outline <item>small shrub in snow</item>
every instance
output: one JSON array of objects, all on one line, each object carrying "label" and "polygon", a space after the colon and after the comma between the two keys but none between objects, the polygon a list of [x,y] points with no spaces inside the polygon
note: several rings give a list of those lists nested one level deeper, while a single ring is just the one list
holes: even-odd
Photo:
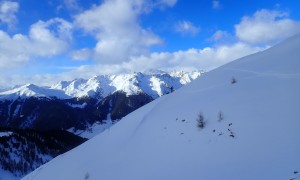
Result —
[{"label": "small shrub in snow", "polygon": [[201,113],[199,113],[197,119],[197,127],[201,129],[203,129],[204,128],[206,123],[205,123],[203,114]]},{"label": "small shrub in snow", "polygon": [[88,180],[90,176],[89,173],[86,173],[84,179],[87,180]]},{"label": "small shrub in snow", "polygon": [[231,79],[231,84],[235,84],[237,81],[234,77]]}]

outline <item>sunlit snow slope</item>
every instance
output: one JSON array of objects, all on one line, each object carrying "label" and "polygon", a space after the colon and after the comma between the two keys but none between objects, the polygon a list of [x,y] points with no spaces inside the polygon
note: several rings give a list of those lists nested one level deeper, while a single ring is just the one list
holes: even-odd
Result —
[{"label": "sunlit snow slope", "polygon": [[[167,179],[178,180],[186,179],[193,180],[228,179],[232,180],[275,179],[300,179],[300,36],[298,35],[268,50],[238,60],[205,74],[199,79],[173,93],[160,98],[130,114],[110,129],[71,151],[56,158],[28,175],[23,179],[58,179],[121,180],[125,179],[136,180],[163,180]],[[196,119],[199,113],[203,115],[206,124],[203,129],[198,128]],[[236,82],[232,82],[233,77]]]}]

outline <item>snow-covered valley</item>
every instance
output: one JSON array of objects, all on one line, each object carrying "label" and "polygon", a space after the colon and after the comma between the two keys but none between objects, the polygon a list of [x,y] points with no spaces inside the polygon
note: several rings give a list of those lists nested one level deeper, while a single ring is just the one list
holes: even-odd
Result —
[{"label": "snow-covered valley", "polygon": [[[299,141],[300,133],[300,110],[300,60],[300,35],[297,35],[265,51],[239,59],[205,74],[200,78],[171,94],[163,96],[124,117],[120,122],[76,148],[54,159],[28,175],[23,179],[41,179],[45,180],[60,179],[132,179],[174,179],[203,179],[207,180],[222,179],[299,179],[300,165],[300,145]],[[199,127],[199,121],[201,121],[203,128]]]}]

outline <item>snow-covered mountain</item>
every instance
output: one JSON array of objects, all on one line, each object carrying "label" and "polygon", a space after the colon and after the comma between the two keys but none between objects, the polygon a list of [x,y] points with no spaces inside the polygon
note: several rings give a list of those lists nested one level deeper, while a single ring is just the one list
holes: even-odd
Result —
[{"label": "snow-covered mountain", "polygon": [[41,87],[31,84],[20,86],[0,92],[0,126],[21,129],[54,130],[66,130],[85,137],[91,137],[97,132],[101,132],[129,113],[160,96],[170,93],[197,78],[202,74],[200,71],[186,72],[176,71],[168,73],[159,71],[153,72],[112,75],[108,75],[96,76],[87,80],[82,79],[78,79],[71,81],[62,81],[50,87]]},{"label": "snow-covered mountain", "polygon": [[64,91],[68,95],[72,97],[94,96],[101,97],[105,97],[117,91],[121,91],[126,93],[128,95],[135,95],[141,93],[149,94],[152,98],[156,98],[164,94],[169,92],[173,89],[175,90],[197,78],[201,75],[201,71],[184,72],[180,71],[176,71],[168,73],[164,72],[152,73],[140,73],[142,72],[128,74],[110,75],[106,75],[96,76],[91,78],[87,80],[83,79],[78,79],[71,81],[62,81],[52,86],[51,85],[51,89],[55,89]]},{"label": "snow-covered mountain", "polygon": [[240,59],[207,73],[197,80],[173,93],[159,98],[124,117],[122,121],[78,147],[54,159],[36,170],[24,178],[24,180],[42,179],[46,180],[59,179],[129,179],[133,180],[168,179],[210,180],[217,179],[252,179],[300,179],[300,167],[300,130],[300,60],[300,35],[288,39],[282,43],[263,52],[248,56]]},{"label": "snow-covered mountain", "polygon": [[144,93],[150,96],[154,99],[181,87],[186,84],[199,77],[202,73],[199,71],[186,72],[180,71],[166,72],[160,71],[158,72],[138,73],[96,76],[89,79],[77,79],[70,81],[61,81],[49,87],[41,87],[31,84],[24,85],[15,87],[11,89],[0,91],[0,99],[11,99],[35,97],[55,97],[61,99],[66,99],[84,97],[95,97],[99,99],[106,97],[118,91],[124,92],[128,95],[134,95]]},{"label": "snow-covered mountain", "polygon": [[8,90],[6,90],[2,92],[0,90],[0,99],[16,99],[20,97],[22,99],[30,97],[56,97],[62,99],[67,99],[71,98],[70,96],[66,95],[63,91],[59,90],[46,88],[44,87],[40,87],[33,84],[25,84],[27,85],[18,86]]}]

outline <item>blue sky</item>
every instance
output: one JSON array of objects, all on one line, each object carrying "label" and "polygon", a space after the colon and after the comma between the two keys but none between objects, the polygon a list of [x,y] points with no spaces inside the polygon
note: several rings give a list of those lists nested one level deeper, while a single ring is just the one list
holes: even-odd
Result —
[{"label": "blue sky", "polygon": [[203,0],[199,1],[191,0],[47,0],[43,1],[33,0],[0,0],[0,87],[12,86],[18,84],[33,83],[41,85],[49,85],[61,80],[70,80],[76,78],[87,78],[99,74],[144,71],[150,69],[173,70],[191,70],[196,69],[208,71],[240,57],[265,49],[295,34],[300,33],[300,1],[292,0],[277,1],[273,0],[260,1],[256,0],[237,1],[233,0]]}]

